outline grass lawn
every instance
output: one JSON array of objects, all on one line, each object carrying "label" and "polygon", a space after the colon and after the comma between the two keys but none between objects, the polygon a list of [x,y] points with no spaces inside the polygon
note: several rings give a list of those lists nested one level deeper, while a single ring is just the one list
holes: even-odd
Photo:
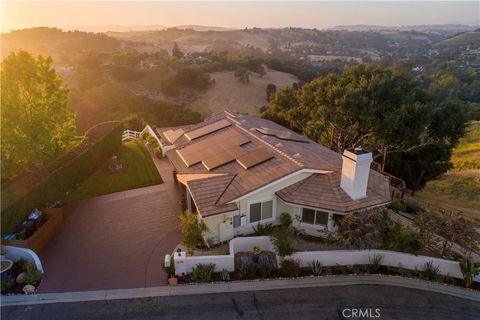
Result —
[{"label": "grass lawn", "polygon": [[124,142],[116,154],[119,162],[122,164],[122,171],[111,173],[107,166],[112,162],[109,160],[98,170],[94,173],[81,185],[66,197],[65,201],[68,202],[80,199],[132,189],[158,184],[163,182],[148,152],[141,142],[135,141]]},{"label": "grass lawn", "polygon": [[436,179],[428,182],[426,187],[417,193],[418,198],[435,203],[439,205],[445,204],[445,207],[464,211],[466,215],[480,220],[480,122],[477,121],[470,124],[465,135],[460,141],[458,145],[453,151],[451,159],[454,167],[450,171]]}]

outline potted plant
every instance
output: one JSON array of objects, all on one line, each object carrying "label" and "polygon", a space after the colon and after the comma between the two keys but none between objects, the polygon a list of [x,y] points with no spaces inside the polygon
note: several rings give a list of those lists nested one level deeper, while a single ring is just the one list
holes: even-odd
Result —
[{"label": "potted plant", "polygon": [[169,276],[168,281],[169,285],[172,286],[176,286],[178,284],[178,280],[173,274]]},{"label": "potted plant", "polygon": [[253,257],[252,258],[254,263],[258,263],[259,260],[259,256],[262,251],[260,247],[256,246],[254,246],[252,250],[253,254]]}]

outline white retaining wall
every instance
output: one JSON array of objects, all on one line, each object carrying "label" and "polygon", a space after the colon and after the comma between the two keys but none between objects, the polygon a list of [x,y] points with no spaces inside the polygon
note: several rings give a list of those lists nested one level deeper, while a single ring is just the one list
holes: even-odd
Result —
[{"label": "white retaining wall", "polygon": [[2,249],[5,253],[5,258],[15,262],[21,259],[34,264],[41,273],[44,273],[44,271],[40,260],[37,254],[33,251],[29,249],[25,248],[18,247],[5,245],[2,245]]},{"label": "white retaining wall", "polygon": [[[301,267],[308,267],[312,261],[317,260],[324,266],[347,265],[368,265],[375,255],[380,255],[383,257],[382,266],[399,267],[410,270],[417,270],[422,271],[427,262],[433,262],[433,266],[438,266],[440,275],[449,275],[455,278],[463,279],[458,262],[449,260],[425,256],[416,256],[411,254],[384,250],[330,250],[326,251],[313,251],[297,252],[286,258],[299,260]],[[269,237],[263,236],[261,237],[241,237],[231,240],[229,244],[229,255],[203,256],[186,257],[187,265],[187,272],[191,272],[192,268],[201,263],[212,263],[216,264],[215,271],[220,271],[223,269],[230,271],[234,271],[234,255],[239,252],[251,251],[254,246],[258,246],[265,251],[275,251]],[[480,275],[475,277],[475,281],[480,282]]]}]

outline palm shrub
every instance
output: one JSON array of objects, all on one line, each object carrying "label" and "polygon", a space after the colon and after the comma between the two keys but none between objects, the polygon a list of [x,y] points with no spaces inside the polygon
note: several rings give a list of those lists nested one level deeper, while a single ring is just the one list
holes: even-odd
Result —
[{"label": "palm shrub", "polygon": [[183,235],[183,244],[188,247],[191,253],[194,249],[204,244],[203,234],[208,229],[204,221],[198,218],[197,214],[187,210],[179,217],[180,221],[180,228]]},{"label": "palm shrub", "polygon": [[207,263],[209,264],[198,264],[193,268],[191,273],[190,276],[191,280],[195,282],[210,282],[215,268],[215,264],[211,263]]},{"label": "palm shrub", "polygon": [[471,259],[467,258],[466,258],[459,262],[459,265],[463,276],[463,280],[466,287],[470,287],[473,284],[475,276],[477,276],[480,272],[480,263],[472,261]]},{"label": "palm shrub", "polygon": [[315,260],[310,263],[310,268],[314,276],[319,276],[322,272],[323,267],[321,263],[317,260]]},{"label": "palm shrub", "polygon": [[372,258],[369,258],[369,268],[371,273],[376,273],[379,269],[382,264],[383,260],[383,255],[375,254],[374,254]]},{"label": "palm shrub", "polygon": [[439,266],[435,266],[432,260],[428,262],[426,262],[423,267],[423,274],[425,278],[432,281],[436,279],[439,273]]}]

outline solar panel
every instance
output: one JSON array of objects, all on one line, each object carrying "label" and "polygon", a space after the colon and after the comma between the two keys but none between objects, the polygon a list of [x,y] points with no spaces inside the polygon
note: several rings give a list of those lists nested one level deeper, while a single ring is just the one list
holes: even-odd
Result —
[{"label": "solar panel", "polygon": [[211,124],[192,131],[185,133],[185,136],[191,141],[206,135],[217,131],[227,127],[231,126],[230,122],[224,119],[219,121],[218,121]]},{"label": "solar panel", "polygon": [[224,132],[207,139],[194,143],[182,149],[177,150],[177,154],[181,157],[185,164],[189,167],[201,162],[209,171],[222,165],[235,160],[237,155],[242,155],[247,152],[239,147],[251,141],[247,137],[234,130],[228,130]]},{"label": "solar panel", "polygon": [[305,138],[300,135],[294,133],[287,130],[279,130],[270,128],[260,127],[261,128],[256,128],[257,131],[265,135],[274,136],[280,139],[285,140],[298,142],[305,143],[309,143],[309,141]]},{"label": "solar panel", "polygon": [[236,159],[239,164],[244,168],[248,170],[249,169],[255,166],[273,158],[273,156],[267,149],[263,148],[260,148],[253,151],[247,153],[241,156]]}]

